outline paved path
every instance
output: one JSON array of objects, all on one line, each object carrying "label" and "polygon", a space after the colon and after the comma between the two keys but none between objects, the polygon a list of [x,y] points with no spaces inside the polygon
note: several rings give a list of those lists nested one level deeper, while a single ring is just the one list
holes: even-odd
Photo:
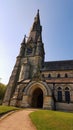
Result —
[{"label": "paved path", "polygon": [[14,113],[9,116],[8,116],[4,119],[0,121],[0,130],[36,130],[35,126],[33,124],[30,119],[28,115],[34,110],[29,110],[31,109],[27,110],[29,109],[25,110],[18,111]]}]

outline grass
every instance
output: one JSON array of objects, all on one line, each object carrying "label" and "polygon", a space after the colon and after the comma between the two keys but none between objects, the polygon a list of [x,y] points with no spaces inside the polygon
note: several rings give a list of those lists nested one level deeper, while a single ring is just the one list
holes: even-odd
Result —
[{"label": "grass", "polygon": [[2,115],[6,113],[12,111],[20,109],[19,108],[8,106],[1,106],[0,104],[0,115]]},{"label": "grass", "polygon": [[38,130],[73,130],[73,113],[60,112],[56,111],[44,110],[38,110],[40,111],[36,111],[30,114],[30,117],[32,121],[35,125],[37,129]]}]

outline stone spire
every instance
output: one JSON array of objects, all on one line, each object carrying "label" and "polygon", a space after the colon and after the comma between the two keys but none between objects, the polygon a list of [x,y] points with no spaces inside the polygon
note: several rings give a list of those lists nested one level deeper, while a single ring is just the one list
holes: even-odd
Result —
[{"label": "stone spire", "polygon": [[42,28],[42,26],[40,24],[40,19],[39,10],[38,10],[35,18],[34,19],[34,23],[33,24],[30,32],[29,35],[27,42],[29,43],[32,38],[33,42],[37,43],[38,37],[41,36]]},{"label": "stone spire", "polygon": [[37,10],[37,14],[35,18],[34,17],[34,22],[37,23],[41,24],[40,23],[40,21],[39,10]]}]

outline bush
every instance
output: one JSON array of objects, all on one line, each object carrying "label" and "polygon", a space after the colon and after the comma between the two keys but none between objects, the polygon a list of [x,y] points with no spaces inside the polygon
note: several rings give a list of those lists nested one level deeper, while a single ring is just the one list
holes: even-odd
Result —
[{"label": "bush", "polygon": [[5,85],[1,83],[0,84],[0,104],[2,104],[2,100],[3,100],[6,89],[6,85]]}]

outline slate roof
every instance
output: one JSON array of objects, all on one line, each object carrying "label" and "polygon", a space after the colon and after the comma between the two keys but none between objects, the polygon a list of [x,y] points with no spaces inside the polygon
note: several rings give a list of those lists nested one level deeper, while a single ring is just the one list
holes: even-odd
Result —
[{"label": "slate roof", "polygon": [[54,61],[48,62],[44,62],[44,68],[43,66],[42,71],[46,71],[55,70],[73,70],[73,60],[66,60],[64,61]]}]

